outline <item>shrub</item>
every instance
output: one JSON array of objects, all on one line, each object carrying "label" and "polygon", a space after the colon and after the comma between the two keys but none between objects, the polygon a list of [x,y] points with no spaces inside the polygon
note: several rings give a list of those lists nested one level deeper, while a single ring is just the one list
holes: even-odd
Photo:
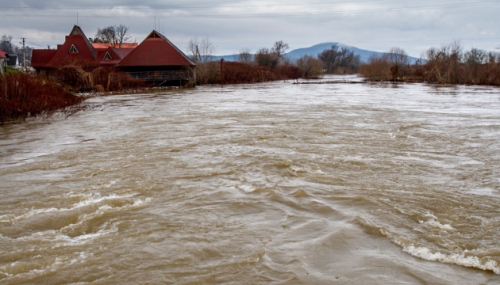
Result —
[{"label": "shrub", "polygon": [[47,115],[52,113],[61,108],[67,107],[82,102],[83,98],[74,95],[64,90],[56,84],[47,80],[40,76],[33,76],[26,74],[19,74],[8,74],[4,76],[0,76],[0,122],[3,122],[14,119],[23,119],[30,116],[43,115]]},{"label": "shrub", "polygon": [[388,60],[381,57],[373,56],[375,57],[370,57],[368,63],[361,65],[360,70],[360,74],[368,80],[371,81],[391,80],[392,78],[391,69],[391,65]]},{"label": "shrub", "polygon": [[297,66],[301,74],[301,77],[307,79],[315,79],[320,78],[323,74],[323,65],[321,61],[321,60],[311,56],[306,55],[300,58],[299,58],[297,62]]}]

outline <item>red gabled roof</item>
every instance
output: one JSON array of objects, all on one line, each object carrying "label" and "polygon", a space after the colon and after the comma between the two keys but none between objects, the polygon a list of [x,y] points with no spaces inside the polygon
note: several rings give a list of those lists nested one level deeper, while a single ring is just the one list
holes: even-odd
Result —
[{"label": "red gabled roof", "polygon": [[5,58],[6,57],[6,53],[4,51],[0,50],[0,58]]},{"label": "red gabled roof", "polygon": [[[57,52],[55,54],[49,65],[56,65],[60,62],[64,62],[68,60],[91,61],[95,61],[97,58],[97,53],[92,45],[81,29],[75,25],[70,34],[67,36],[64,44],[58,46]],[[79,53],[69,53],[73,45],[75,46]]]},{"label": "red gabled roof", "polygon": [[165,37],[156,31],[152,31],[148,37],[125,57],[117,66],[123,67],[152,66],[194,66],[195,64],[183,53]]},{"label": "red gabled roof", "polygon": [[134,48],[122,48],[120,49],[114,49],[115,52],[119,55],[121,59],[125,58],[130,52],[134,50]]},{"label": "red gabled roof", "polygon": [[57,52],[57,50],[44,50],[34,49],[32,52],[32,57],[31,66],[34,68],[40,68],[45,66],[48,65],[51,60]]},{"label": "red gabled roof", "polygon": [[[99,50],[98,57],[98,61],[99,61],[101,65],[115,65],[121,61],[125,56],[129,54],[132,49],[123,49],[109,47],[105,50]],[[105,60],[105,56],[109,53],[111,59]]]}]

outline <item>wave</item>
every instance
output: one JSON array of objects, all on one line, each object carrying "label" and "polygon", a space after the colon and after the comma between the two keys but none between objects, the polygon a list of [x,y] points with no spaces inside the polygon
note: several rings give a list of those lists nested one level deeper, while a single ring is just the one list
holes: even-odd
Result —
[{"label": "wave", "polygon": [[432,252],[429,248],[423,247],[417,247],[413,245],[403,247],[403,251],[408,253],[413,256],[426,260],[431,261],[436,261],[444,263],[454,264],[467,267],[476,268],[488,271],[492,271],[496,274],[500,275],[500,268],[497,262],[493,260],[489,259],[482,260],[478,257],[473,255],[467,255],[470,253],[466,250],[460,254],[456,253],[452,254],[445,254],[438,252]]},{"label": "wave", "polygon": [[[438,249],[432,249],[424,245],[416,245],[415,240],[416,237],[411,237],[401,233],[395,233],[399,230],[391,229],[391,226],[385,227],[362,215],[358,215],[353,221],[362,226],[368,233],[379,234],[386,237],[394,243],[402,248],[403,251],[413,256],[424,260],[444,263],[479,269],[487,271],[491,271],[500,276],[500,268],[498,262],[492,259],[486,254],[476,254],[480,250],[464,250],[460,252],[442,252]],[[456,230],[448,224],[443,224],[439,222],[435,216],[431,214],[424,215],[429,219],[425,222],[420,220],[419,223],[432,228],[437,228],[450,233]],[[484,255],[484,257],[478,256]]]}]

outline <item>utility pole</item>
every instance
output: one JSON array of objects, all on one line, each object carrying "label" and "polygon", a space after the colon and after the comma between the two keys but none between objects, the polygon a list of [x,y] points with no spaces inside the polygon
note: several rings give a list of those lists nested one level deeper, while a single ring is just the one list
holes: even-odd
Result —
[{"label": "utility pole", "polygon": [[22,65],[23,67],[23,71],[26,72],[26,55],[25,42],[26,38],[22,38],[23,52],[23,61]]}]

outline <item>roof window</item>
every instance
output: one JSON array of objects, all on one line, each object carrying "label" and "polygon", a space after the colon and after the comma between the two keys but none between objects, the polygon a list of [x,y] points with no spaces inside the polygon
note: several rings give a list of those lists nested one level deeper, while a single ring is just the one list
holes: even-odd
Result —
[{"label": "roof window", "polygon": [[69,52],[70,53],[79,53],[79,52],[74,44],[73,44],[70,49]]},{"label": "roof window", "polygon": [[110,60],[112,60],[113,59],[110,53],[108,51],[105,55],[103,60],[105,61]]}]

